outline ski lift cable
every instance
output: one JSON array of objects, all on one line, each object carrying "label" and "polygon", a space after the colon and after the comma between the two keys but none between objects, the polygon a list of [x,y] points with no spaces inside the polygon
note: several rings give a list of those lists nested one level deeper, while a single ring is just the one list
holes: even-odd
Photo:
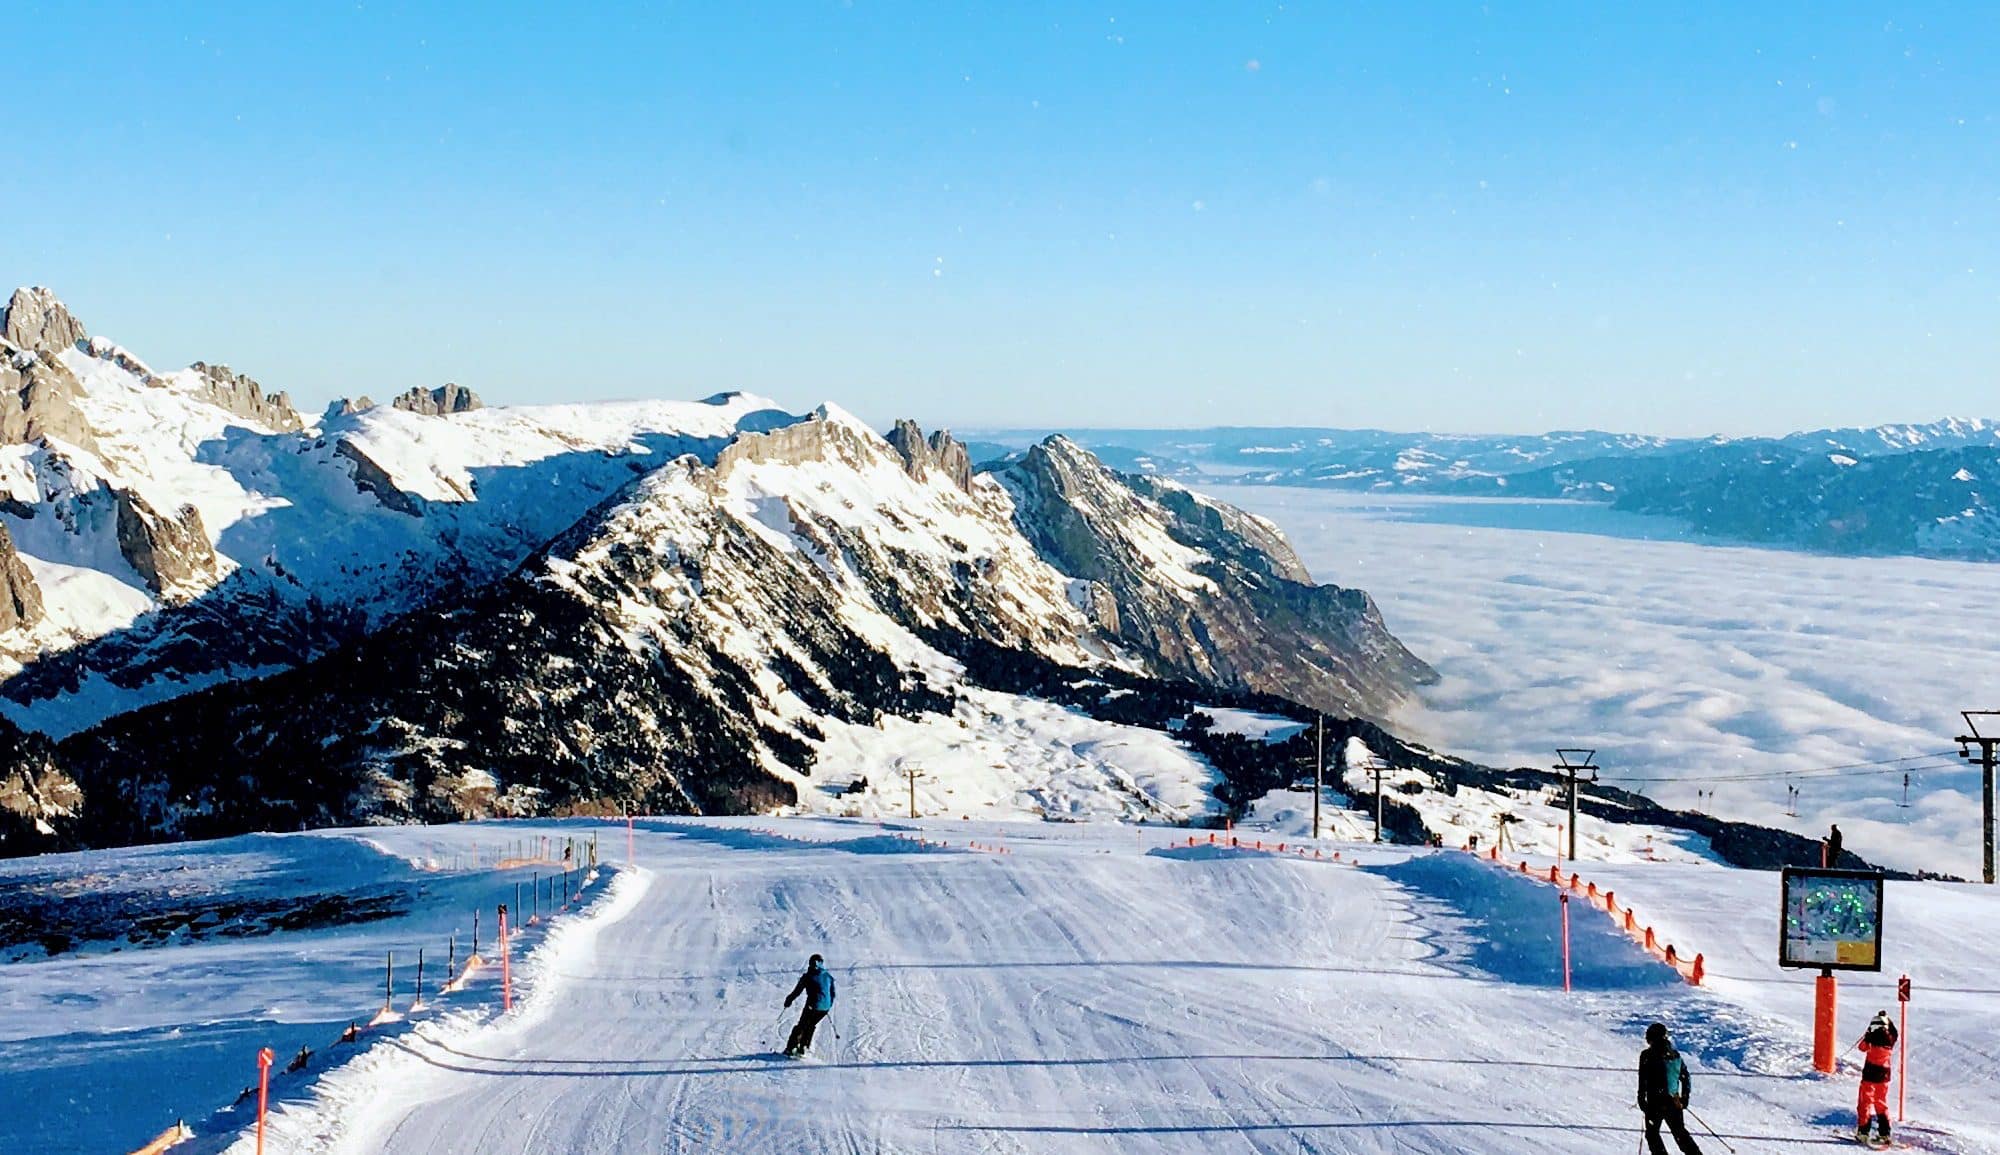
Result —
[{"label": "ski lift cable", "polygon": [[1892,773],[1957,767],[1956,750],[1911,755],[1888,759],[1788,770],[1759,771],[1734,774],[1700,774],[1692,773],[1650,776],[1608,776],[1601,780],[1609,783],[1619,782],[1648,783],[1691,781],[1727,782],[1771,780],[1843,774]]}]

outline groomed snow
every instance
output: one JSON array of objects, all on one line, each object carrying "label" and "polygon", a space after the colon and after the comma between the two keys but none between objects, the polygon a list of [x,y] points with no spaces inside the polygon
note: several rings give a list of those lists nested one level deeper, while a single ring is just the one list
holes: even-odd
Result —
[{"label": "groomed snow", "polygon": [[[145,856],[158,874],[220,854],[215,884],[290,886],[244,860],[283,847],[303,867],[321,863],[351,886],[498,841],[600,830],[602,855],[620,871],[591,905],[517,958],[522,1000],[511,1015],[492,1015],[490,987],[378,1035],[341,1064],[281,1084],[268,1141],[288,1155],[677,1152],[1373,1152],[1532,1155],[1629,1149],[1636,1140],[1631,1067],[1646,1022],[1668,1021],[1695,1074],[1695,1109],[1741,1152],[1817,1150],[1850,1118],[1854,1071],[1826,1080],[1809,1073],[1808,988],[1772,965],[1776,876],[1696,863],[1581,863],[1670,940],[1704,952],[1715,981],[1697,990],[1648,957],[1598,913],[1579,910],[1572,926],[1574,994],[1562,992],[1554,890],[1462,853],[1322,842],[1341,862],[1210,847],[1205,833],[1105,824],[639,819],[636,869],[624,870],[622,828],[578,823],[380,829],[363,834],[383,855],[340,833],[41,859],[41,869],[82,882]],[[0,1112],[0,1151],[125,1150],[159,1130],[167,1092],[200,1084],[225,1102],[250,1075],[257,1045],[293,1046],[273,1019],[322,981],[342,1013],[315,1012],[313,1039],[351,1008],[377,1005],[367,963],[414,928],[382,925],[92,956],[0,968],[12,1031],[0,1092],[44,1110]],[[1908,1134],[1928,1151],[2000,1150],[1990,1051],[1996,1004],[1982,979],[1999,935],[1993,891],[1945,884],[1892,885],[1886,976],[1846,980],[1850,1030],[1905,968],[1917,979]],[[794,1014],[780,1004],[806,954],[823,952],[839,979],[839,1000],[808,1063],[772,1057]],[[183,1110],[206,1128],[189,1151],[250,1155],[245,1114]],[[487,891],[518,871],[429,877]]]},{"label": "groomed snow", "polygon": [[[1,912],[34,895],[75,907],[99,905],[91,920],[102,931],[49,958],[33,943],[0,948],[0,1099],[14,1106],[0,1115],[0,1153],[90,1155],[133,1150],[180,1118],[200,1128],[254,1079],[257,1048],[271,1046],[283,1067],[305,1045],[326,1059],[345,1051],[332,1045],[349,1022],[366,1022],[383,1004],[384,955],[397,955],[396,1007],[407,1011],[414,989],[417,951],[427,952],[426,988],[435,1014],[462,1030],[491,1014],[499,994],[485,976],[457,996],[436,996],[454,932],[461,960],[471,947],[474,909],[480,909],[485,947],[490,955],[497,902],[512,902],[515,887],[560,871],[559,864],[493,869],[503,844],[604,833],[622,845],[622,828],[544,822],[534,827],[478,825],[255,836],[175,846],[141,847],[0,861]],[[255,934],[257,928],[328,895],[388,900],[384,917],[300,930]],[[178,929],[161,945],[139,946],[124,937],[169,912],[203,910],[197,937]],[[517,975],[529,990],[538,980],[531,970]]]},{"label": "groomed snow", "polygon": [[[1798,817],[1790,816],[1784,778],[1728,782],[1731,775],[1777,773],[1953,751],[1962,708],[1991,708],[2000,689],[2000,643],[1988,626],[2000,618],[2000,566],[1917,559],[1840,558],[1684,542],[1668,523],[1585,504],[1368,496],[1272,487],[1224,487],[1211,493],[1276,520],[1319,580],[1363,587],[1375,597],[1390,628],[1444,677],[1399,724],[1450,753],[1500,765],[1549,765],[1556,746],[1596,747],[1607,775],[1668,802],[1819,836],[1837,820],[1851,848],[1876,861],[1973,877],[1978,873],[1977,773],[1949,755],[1874,770],[1799,777]],[[1900,809],[1904,768],[1913,769],[1910,809]]]},{"label": "groomed snow", "polygon": [[[1422,1152],[1515,1155],[1622,1150],[1636,1142],[1631,1068],[1646,1021],[1669,1021],[1695,1072],[1695,1109],[1742,1151],[1815,1150],[1852,1107],[1852,1073],[1829,1080],[1810,1075],[1805,1035],[1791,1012],[1801,988],[1731,943],[1756,939],[1774,876],[1659,863],[1593,869],[1741,976],[1702,991],[1684,984],[1593,913],[1573,920],[1575,994],[1562,993],[1552,889],[1463,854],[1341,845],[1342,863],[1186,846],[1183,831],[1103,825],[915,824],[929,848],[904,839],[909,823],[641,820],[635,883],[601,904],[589,924],[523,964],[540,985],[524,1010],[492,1022],[418,1025],[284,1101],[272,1125],[281,1150],[299,1155],[561,1152]],[[1912,1135],[1933,1151],[1991,1151],[1996,1118],[1984,1041],[1991,1017],[1947,1018],[1945,1005],[1911,1026],[1934,1067],[1911,1092]],[[1895,935],[1950,976],[1970,975],[1993,939],[1990,893],[1929,884],[1898,889]],[[793,1065],[771,1056],[794,1015],[779,1004],[808,952],[826,954],[841,994],[811,1062]],[[392,830],[386,844],[433,834]],[[1004,841],[1007,854],[966,851]]]}]

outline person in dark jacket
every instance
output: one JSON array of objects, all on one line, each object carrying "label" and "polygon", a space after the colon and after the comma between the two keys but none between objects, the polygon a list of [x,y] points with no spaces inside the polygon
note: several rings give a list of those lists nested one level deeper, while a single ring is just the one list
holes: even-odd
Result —
[{"label": "person in dark jacket", "polygon": [[1890,1139],[1890,1122],[1887,1112],[1888,1089],[1891,1078],[1890,1060],[1898,1040],[1898,1031],[1891,1021],[1886,1009],[1875,1014],[1857,1048],[1865,1053],[1857,1110],[1858,1117],[1856,1140],[1867,1143],[1871,1116],[1878,1130],[1877,1143],[1886,1146]]},{"label": "person in dark jacket", "polygon": [[1843,847],[1843,840],[1842,835],[1837,824],[1832,824],[1824,845],[1825,860],[1823,865],[1828,868],[1837,868]]},{"label": "person in dark jacket", "polygon": [[822,956],[815,954],[809,958],[808,966],[783,1004],[788,1008],[802,995],[807,999],[801,1016],[790,1035],[785,1050],[786,1056],[801,1057],[810,1049],[817,1027],[831,1009],[835,996],[835,983],[832,974],[824,969]]},{"label": "person in dark jacket", "polygon": [[1669,1129],[1682,1155],[1700,1155],[1700,1150],[1686,1129],[1684,1112],[1690,1101],[1691,1081],[1684,1061],[1673,1047],[1665,1024],[1654,1022],[1646,1031],[1647,1048],[1641,1053],[1638,1065],[1638,1105],[1645,1117],[1645,1138],[1652,1155],[1668,1155],[1660,1133],[1663,1124]]}]

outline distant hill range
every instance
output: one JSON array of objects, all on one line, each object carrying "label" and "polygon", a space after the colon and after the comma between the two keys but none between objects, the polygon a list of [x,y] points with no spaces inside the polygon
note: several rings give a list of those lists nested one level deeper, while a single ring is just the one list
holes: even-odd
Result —
[{"label": "distant hill range", "polygon": [[[1950,419],[1930,423],[1816,430],[1775,438],[1665,438],[1591,431],[1495,436],[1304,428],[1223,428],[1192,430],[1065,430],[1065,435],[1116,468],[1180,480],[1294,486],[1369,492],[1596,501],[1626,511],[1672,518],[1699,534],[1734,541],[1850,555],[1905,555],[1980,561],[2000,561],[2000,420]],[[983,460],[1018,452],[1028,435],[1020,430],[971,433],[972,454]]]}]

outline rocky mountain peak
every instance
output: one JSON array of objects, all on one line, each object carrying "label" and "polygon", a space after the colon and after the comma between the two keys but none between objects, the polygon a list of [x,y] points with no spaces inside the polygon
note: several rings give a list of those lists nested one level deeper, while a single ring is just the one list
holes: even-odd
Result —
[{"label": "rocky mountain peak", "polygon": [[973,468],[968,450],[946,430],[936,430],[926,438],[919,426],[909,419],[898,419],[886,438],[902,458],[906,469],[912,477],[922,480],[932,471],[941,472],[959,488],[969,492],[972,486]]},{"label": "rocky mountain peak", "polygon": [[88,334],[84,327],[49,289],[37,286],[17,289],[4,309],[0,309],[0,337],[20,348],[51,356],[75,347],[87,339]]},{"label": "rocky mountain peak", "polygon": [[224,365],[196,361],[190,368],[203,380],[202,398],[232,413],[255,421],[277,432],[296,432],[304,427],[303,419],[293,406],[286,392],[265,393],[257,381]]},{"label": "rocky mountain peak", "polygon": [[427,390],[415,386],[391,401],[395,408],[424,415],[439,416],[482,409],[485,405],[475,392],[458,384],[449,382],[441,386]]},{"label": "rocky mountain peak", "polygon": [[1116,603],[1116,638],[1158,672],[1237,689],[1274,694],[1337,714],[1386,717],[1406,698],[1411,686],[1435,679],[1435,673],[1391,635],[1364,591],[1312,584],[1292,549],[1269,523],[1166,483],[1120,475],[1070,440],[1056,435],[1030,448],[1022,459],[994,475],[1015,497],[1015,521],[1044,557],[1065,574],[1100,585]]}]

